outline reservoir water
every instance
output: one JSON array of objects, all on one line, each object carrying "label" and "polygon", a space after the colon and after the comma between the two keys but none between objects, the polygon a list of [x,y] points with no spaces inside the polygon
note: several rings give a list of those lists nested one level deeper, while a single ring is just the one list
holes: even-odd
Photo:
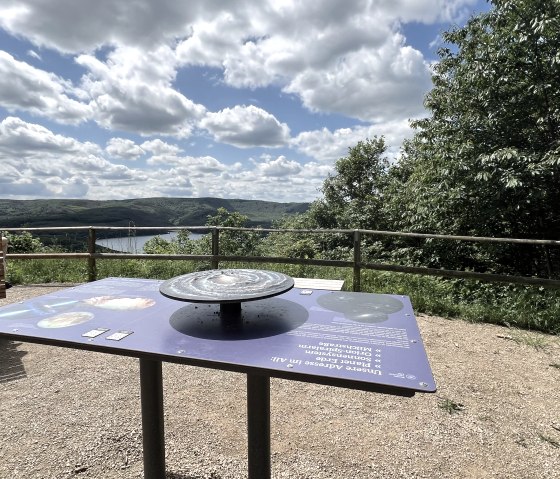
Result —
[{"label": "reservoir water", "polygon": [[[159,236],[166,241],[170,241],[177,237],[178,231],[171,232],[157,235],[144,235],[120,237],[103,239],[96,240],[96,245],[102,246],[118,252],[133,253],[144,253],[144,246],[146,242],[155,237]],[[194,233],[190,233],[189,238],[195,240],[201,238],[204,234]]]}]

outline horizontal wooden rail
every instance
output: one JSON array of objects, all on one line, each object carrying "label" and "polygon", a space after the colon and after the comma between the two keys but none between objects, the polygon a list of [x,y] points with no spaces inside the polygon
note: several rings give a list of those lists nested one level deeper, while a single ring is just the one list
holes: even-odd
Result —
[{"label": "horizontal wooden rail", "polygon": [[[164,260],[209,261],[212,268],[218,268],[221,262],[268,263],[353,268],[353,289],[358,292],[361,287],[361,271],[365,269],[453,278],[471,279],[492,282],[502,282],[516,284],[535,285],[552,288],[560,288],[560,280],[544,278],[506,275],[468,271],[451,270],[370,262],[363,262],[361,251],[361,242],[364,236],[388,236],[423,239],[432,239],[494,243],[528,244],[550,246],[560,246],[560,241],[550,240],[507,238],[496,238],[432,234],[355,229],[292,229],[229,227],[220,226],[136,227],[80,226],[70,227],[0,228],[8,232],[82,231],[88,233],[88,253],[11,253],[6,255],[6,259],[86,259],[88,263],[88,280],[96,279],[96,260],[140,259],[145,260]],[[353,260],[337,260],[278,257],[219,255],[219,238],[222,231],[247,231],[259,233],[326,234],[340,234],[353,235]],[[211,233],[211,250],[208,255],[174,254],[141,254],[119,253],[100,253],[96,251],[96,233],[100,231],[159,231],[203,231]]]},{"label": "horizontal wooden rail", "polygon": [[356,229],[289,229],[209,226],[197,226],[121,227],[95,226],[79,226],[75,227],[38,227],[0,228],[1,231],[11,232],[38,231],[87,231],[91,229],[98,231],[128,231],[132,232],[141,231],[205,231],[209,232],[213,230],[228,231],[250,231],[258,233],[299,233],[322,234],[353,234],[357,232],[368,235],[388,236],[423,239],[434,239],[488,243],[503,243],[560,246],[560,240],[517,238],[489,237],[435,234],[427,233],[401,232],[378,230]]}]

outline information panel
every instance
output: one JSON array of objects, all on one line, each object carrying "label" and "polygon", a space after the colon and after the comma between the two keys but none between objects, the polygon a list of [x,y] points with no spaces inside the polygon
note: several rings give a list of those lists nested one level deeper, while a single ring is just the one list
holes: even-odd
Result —
[{"label": "information panel", "polygon": [[404,296],[317,290],[295,288],[277,297],[243,303],[241,317],[237,322],[222,321],[219,305],[181,302],[163,296],[159,291],[161,281],[144,279],[108,278],[0,308],[0,336],[15,339],[138,357],[147,356],[151,358],[196,365],[348,387],[411,395],[418,391],[434,392],[436,388],[409,298]]}]

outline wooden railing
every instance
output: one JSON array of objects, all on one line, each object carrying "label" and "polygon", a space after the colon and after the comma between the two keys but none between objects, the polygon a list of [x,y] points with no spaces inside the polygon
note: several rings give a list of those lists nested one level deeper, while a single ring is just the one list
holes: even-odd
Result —
[{"label": "wooden railing", "polygon": [[1,241],[0,246],[0,299],[5,298],[6,296],[5,268],[5,258],[4,256],[7,249],[7,239],[0,236]]},{"label": "wooden railing", "polygon": [[[78,227],[26,228],[2,228],[2,231],[14,233],[22,232],[87,231],[87,253],[12,253],[7,255],[7,259],[41,259],[84,258],[88,264],[88,280],[93,281],[97,278],[96,259],[133,259],[210,261],[211,268],[218,269],[220,262],[272,263],[302,265],[310,265],[353,268],[353,291],[361,291],[361,270],[375,270],[453,278],[473,279],[483,281],[535,285],[552,288],[560,288],[560,280],[546,278],[497,274],[389,264],[364,261],[362,255],[362,240],[366,235],[379,236],[390,236],[399,238],[438,239],[484,243],[500,243],[534,245],[540,245],[545,248],[560,246],[560,241],[551,240],[499,238],[429,234],[356,229],[338,230],[251,228],[212,226],[165,227],[124,227],[84,226]],[[347,234],[353,236],[353,260],[308,259],[287,257],[241,256],[220,254],[220,231],[250,231],[262,233],[331,234]],[[211,232],[211,251],[205,255],[177,254],[99,253],[96,248],[97,231],[121,231],[129,233],[161,231],[165,232],[185,230]]]}]

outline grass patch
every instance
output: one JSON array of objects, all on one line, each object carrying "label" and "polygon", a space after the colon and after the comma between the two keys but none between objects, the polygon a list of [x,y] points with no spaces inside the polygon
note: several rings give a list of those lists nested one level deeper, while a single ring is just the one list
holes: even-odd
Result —
[{"label": "grass patch", "polygon": [[443,410],[451,414],[457,413],[464,410],[464,405],[447,398],[443,398],[438,404],[438,407]]},{"label": "grass patch", "polygon": [[518,344],[522,344],[527,346],[532,347],[537,350],[545,350],[548,346],[548,341],[544,337],[518,331],[511,333],[511,338],[514,342]]},{"label": "grass patch", "polygon": [[560,290],[546,289],[541,287],[485,283],[473,280],[449,279],[400,273],[370,271],[363,272],[362,283],[362,290],[371,292],[401,294],[410,296],[415,312],[441,316],[450,319],[456,318],[474,322],[484,322],[522,329],[542,331],[547,333],[560,334]]}]

